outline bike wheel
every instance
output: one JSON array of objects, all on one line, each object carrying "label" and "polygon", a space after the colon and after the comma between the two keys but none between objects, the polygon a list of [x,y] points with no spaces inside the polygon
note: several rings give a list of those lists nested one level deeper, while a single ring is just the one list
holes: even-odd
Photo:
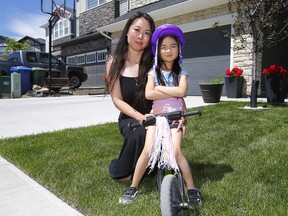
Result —
[{"label": "bike wheel", "polygon": [[159,192],[159,193],[161,192],[161,188],[162,182],[165,176],[165,168],[162,168],[162,167],[158,169],[157,174],[157,189]]},{"label": "bike wheel", "polygon": [[183,216],[184,214],[184,210],[182,204],[182,200],[179,189],[179,184],[177,179],[178,178],[173,175],[170,174],[165,176],[162,182],[160,196],[160,202],[161,212],[162,216]]}]

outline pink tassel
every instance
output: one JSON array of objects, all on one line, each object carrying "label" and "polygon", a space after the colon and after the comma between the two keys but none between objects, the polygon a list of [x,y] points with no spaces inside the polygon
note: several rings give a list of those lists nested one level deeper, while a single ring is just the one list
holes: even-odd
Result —
[{"label": "pink tassel", "polygon": [[149,173],[153,170],[157,161],[158,161],[158,169],[162,166],[164,166],[170,170],[171,169],[175,170],[179,170],[175,157],[175,155],[172,143],[172,136],[170,127],[166,118],[167,117],[161,116],[157,116],[156,119],[156,127],[154,143],[151,148],[149,156],[149,159],[148,166],[150,169]]}]

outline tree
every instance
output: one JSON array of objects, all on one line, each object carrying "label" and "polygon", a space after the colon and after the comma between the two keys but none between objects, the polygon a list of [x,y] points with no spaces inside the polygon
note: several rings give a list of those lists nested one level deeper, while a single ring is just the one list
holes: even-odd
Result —
[{"label": "tree", "polygon": [[29,50],[31,46],[30,43],[24,43],[24,44],[17,41],[15,39],[7,38],[6,40],[7,46],[5,50],[5,53],[4,58],[7,58],[8,53],[12,52],[10,51],[23,50]]},{"label": "tree", "polygon": [[[253,66],[252,71],[252,84],[251,97],[253,90],[253,85],[259,76],[259,70],[260,68],[256,68],[256,64],[261,65],[258,61],[258,55],[262,53],[263,49],[273,47],[288,37],[288,4],[287,0],[229,0],[228,5],[230,12],[234,18],[233,31],[230,35],[222,30],[218,25],[220,23],[215,23],[214,27],[217,27],[225,36],[229,36],[236,41],[240,41],[240,43],[236,43],[235,50],[247,49],[251,49]],[[256,100],[257,98],[257,90],[256,92]]]},{"label": "tree", "polygon": [[245,40],[241,35],[251,34],[253,37],[253,41],[254,45],[253,48],[255,52],[262,52],[264,48],[268,48],[272,47],[276,45],[281,41],[288,37],[288,4],[287,0],[229,0],[229,9],[231,13],[236,12],[235,22],[233,26],[234,30],[234,35],[233,33],[232,37],[242,38],[241,39],[245,45]]}]

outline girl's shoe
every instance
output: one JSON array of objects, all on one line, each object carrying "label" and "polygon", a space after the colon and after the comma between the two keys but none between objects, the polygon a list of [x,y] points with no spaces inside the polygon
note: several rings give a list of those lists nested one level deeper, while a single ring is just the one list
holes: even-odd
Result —
[{"label": "girl's shoe", "polygon": [[126,189],[123,196],[119,199],[119,203],[122,204],[128,204],[132,203],[134,198],[139,194],[139,192],[138,188],[134,187],[130,187],[126,188]]},{"label": "girl's shoe", "polygon": [[188,192],[188,206],[190,209],[194,209],[201,206],[202,202],[201,203],[200,191],[201,190],[199,190],[195,188],[196,189],[189,189]]}]

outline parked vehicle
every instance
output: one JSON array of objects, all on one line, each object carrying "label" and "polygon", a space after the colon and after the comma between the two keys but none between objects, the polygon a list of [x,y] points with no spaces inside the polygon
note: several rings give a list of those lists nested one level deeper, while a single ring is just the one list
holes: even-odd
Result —
[{"label": "parked vehicle", "polygon": [[4,76],[8,76],[10,75],[10,71],[11,67],[16,66],[18,65],[15,65],[19,63],[15,62],[1,61],[0,61],[0,75]]},{"label": "parked vehicle", "polygon": [[[47,69],[47,73],[49,70],[49,53],[34,51],[23,50],[19,50],[9,54],[8,57],[8,61],[0,61],[0,71],[4,74],[10,72],[10,68],[14,66],[24,66],[29,68],[38,67]],[[79,66],[75,65],[67,64],[53,56],[51,56],[51,78],[69,78],[69,85],[79,89],[82,83],[86,81],[88,77],[84,67]]]}]

